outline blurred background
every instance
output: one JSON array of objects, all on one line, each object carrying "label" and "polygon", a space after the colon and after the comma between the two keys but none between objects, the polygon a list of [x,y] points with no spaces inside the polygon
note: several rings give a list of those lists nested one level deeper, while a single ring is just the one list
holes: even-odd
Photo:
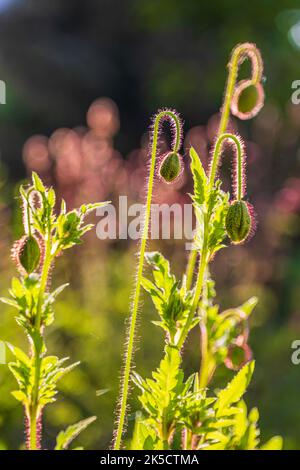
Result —
[{"label": "blurred background", "polygon": [[[300,367],[291,363],[291,342],[300,338],[300,105],[291,104],[292,82],[300,78],[300,2],[286,0],[216,1],[203,3],[198,0],[92,0],[86,1],[0,0],[0,79],[6,83],[6,104],[0,105],[0,294],[5,296],[15,269],[10,258],[10,246],[22,234],[17,187],[34,170],[65,199],[69,209],[82,203],[110,199],[117,203],[119,194],[128,196],[130,202],[140,202],[143,198],[148,125],[157,108],[168,106],[176,108],[185,120],[184,150],[194,145],[206,166],[217,123],[227,74],[226,66],[231,49],[237,42],[254,41],[261,50],[265,64],[265,107],[253,121],[231,123],[245,139],[248,157],[248,195],[257,212],[258,228],[255,238],[245,246],[231,247],[217,255],[213,269],[221,309],[238,305],[254,294],[260,298],[253,317],[250,343],[256,359],[256,372],[247,396],[247,403],[259,406],[263,441],[275,434],[283,435],[286,449],[300,448],[300,409],[298,398]],[[136,243],[126,240],[100,241],[94,229],[85,239],[85,243],[58,260],[53,283],[71,282],[71,286],[61,295],[56,308],[56,320],[47,333],[48,352],[82,361],[81,365],[62,381],[57,402],[46,409],[44,420],[44,447],[52,449],[57,431],[76,421],[95,414],[99,419],[79,439],[86,448],[107,448],[111,440],[124,340],[124,324],[133,283]],[[6,366],[0,365],[0,448],[20,449],[23,437],[22,410],[10,393],[16,385]],[[139,327],[140,341],[135,359],[137,371],[146,375],[157,365],[162,355],[163,338],[152,322],[156,314],[146,296]],[[190,177],[188,168],[181,182],[170,188],[158,183],[155,192],[156,201],[188,203]],[[183,272],[187,256],[183,241],[151,242],[150,249],[159,249],[171,259],[173,271],[179,275]],[[25,347],[26,339],[15,323],[12,309],[2,304],[0,308],[0,338]],[[199,355],[196,331],[186,348],[184,361],[187,373],[198,367]],[[215,384],[224,385],[233,373],[223,368]],[[230,176],[229,166],[224,163],[223,176],[226,184]],[[132,410],[138,409],[135,389],[131,395]],[[246,64],[241,73],[246,76],[249,71]]]}]

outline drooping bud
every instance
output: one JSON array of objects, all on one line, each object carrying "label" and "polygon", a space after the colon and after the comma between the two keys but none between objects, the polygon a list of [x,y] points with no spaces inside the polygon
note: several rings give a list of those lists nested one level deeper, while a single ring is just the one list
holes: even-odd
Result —
[{"label": "drooping bud", "polygon": [[17,264],[19,268],[29,274],[37,270],[39,266],[40,262],[41,254],[40,245],[37,239],[32,235],[26,235],[16,242],[13,248],[13,257]]},{"label": "drooping bud", "polygon": [[229,208],[227,214],[225,224],[227,233],[232,242],[236,244],[240,243],[246,240],[250,233],[252,224],[251,213],[249,209],[249,205],[245,201],[237,200],[232,203]]},{"label": "drooping bud", "polygon": [[168,152],[163,158],[159,168],[159,176],[168,184],[172,183],[178,179],[182,172],[182,165],[181,156],[176,152]]},{"label": "drooping bud", "polygon": [[244,337],[242,333],[241,335],[237,337],[234,341],[229,347],[227,356],[224,361],[225,366],[229,369],[237,371],[239,370],[252,359],[252,351]]},{"label": "drooping bud", "polygon": [[257,115],[263,106],[264,102],[264,93],[263,86],[259,83],[253,84],[251,80],[242,80],[237,86],[234,92],[231,104],[231,110],[232,114],[243,120],[250,119]]}]

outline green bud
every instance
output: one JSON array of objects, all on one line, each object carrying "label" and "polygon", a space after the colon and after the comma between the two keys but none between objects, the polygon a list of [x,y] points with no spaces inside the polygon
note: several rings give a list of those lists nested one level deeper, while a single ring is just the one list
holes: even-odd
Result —
[{"label": "green bud", "polygon": [[19,261],[23,269],[29,274],[36,270],[38,268],[40,260],[40,247],[38,241],[33,235],[29,236],[23,237],[22,242],[19,246],[19,251],[18,255]]},{"label": "green bud", "polygon": [[251,217],[248,206],[244,201],[234,201],[230,206],[227,213],[225,224],[227,233],[232,242],[237,244],[243,242],[248,236],[250,232],[251,226]]},{"label": "green bud", "polygon": [[159,170],[159,174],[162,179],[167,183],[169,183],[173,182],[180,176],[182,169],[181,158],[179,154],[175,152],[168,152],[164,157],[160,166]]}]

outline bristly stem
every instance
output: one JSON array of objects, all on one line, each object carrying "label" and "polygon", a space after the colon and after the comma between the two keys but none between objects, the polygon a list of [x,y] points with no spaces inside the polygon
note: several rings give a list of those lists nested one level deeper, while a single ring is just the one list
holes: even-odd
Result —
[{"label": "bristly stem", "polygon": [[[233,49],[230,60],[228,65],[229,73],[224,97],[224,101],[221,112],[221,118],[217,136],[217,138],[226,132],[229,123],[231,103],[236,85],[238,76],[239,67],[243,61],[247,58],[251,60],[252,70],[252,75],[250,79],[251,83],[255,85],[261,81],[263,72],[263,62],[259,51],[255,44],[248,43],[244,43],[238,45]],[[187,289],[191,288],[193,280],[193,276],[197,260],[198,254],[197,250],[191,250],[189,255],[186,272],[187,284]],[[242,189],[242,184],[238,184],[238,188]],[[241,170],[239,174],[243,173],[241,168]]]},{"label": "bristly stem", "polygon": [[[216,142],[213,153],[209,179],[209,191],[212,191],[215,181],[221,155],[223,143],[227,140],[231,140],[236,147],[236,177],[237,179],[234,185],[236,194],[239,200],[243,197],[244,186],[243,163],[243,156],[244,154],[242,144],[238,137],[229,133],[221,135]],[[203,243],[195,289],[193,303],[186,323],[178,343],[179,348],[182,347],[187,336],[195,314],[199,304],[203,288],[205,273],[207,267],[209,255],[207,243],[208,239],[209,220],[208,214],[204,213],[203,230]],[[189,259],[187,275],[187,285],[190,287],[192,280],[192,264]],[[205,326],[205,322],[202,322],[202,330]]]},{"label": "bristly stem", "polygon": [[243,61],[247,58],[251,59],[252,70],[252,74],[250,81],[254,86],[261,82],[263,71],[263,62],[260,53],[255,44],[247,43],[237,45],[233,50],[230,61],[228,65],[229,71],[228,79],[225,92],[220,123],[218,132],[218,136],[226,132],[229,120],[231,104],[238,76],[239,67]]},{"label": "bristly stem", "polygon": [[178,343],[178,347],[181,348],[183,345],[186,339],[196,311],[198,307],[201,296],[205,274],[206,269],[208,261],[208,249],[207,245],[208,231],[208,218],[206,213],[204,216],[203,242],[203,245],[201,253],[199,266],[194,295],[192,306],[188,316],[187,320],[183,329]]},{"label": "bristly stem", "polygon": [[150,157],[151,155],[147,192],[147,196],[145,210],[145,214],[139,253],[139,257],[136,282],[132,306],[128,337],[127,349],[125,357],[124,373],[123,380],[121,387],[118,423],[115,435],[114,446],[115,451],[120,449],[126,415],[129,388],[130,376],[133,354],[135,334],[135,329],[138,310],[144,262],[145,251],[148,238],[149,227],[151,212],[151,206],[157,156],[158,152],[158,145],[160,128],[163,121],[167,121],[172,125],[173,135],[172,151],[178,152],[181,146],[182,126],[180,119],[176,112],[169,110],[162,110],[155,116],[152,134]]},{"label": "bristly stem", "polygon": [[244,156],[243,146],[240,138],[233,134],[229,133],[224,133],[219,136],[215,144],[213,152],[212,161],[210,169],[209,182],[209,190],[210,192],[213,188],[222,152],[222,148],[225,141],[231,140],[236,148],[236,161],[235,178],[233,182],[234,192],[237,200],[241,200],[244,195],[244,187],[245,181],[243,160]]},{"label": "bristly stem", "polygon": [[35,372],[34,379],[34,383],[32,391],[32,396],[29,413],[29,429],[30,435],[28,440],[29,446],[29,450],[38,450],[40,447],[40,443],[41,437],[40,432],[37,428],[38,426],[38,422],[41,418],[41,410],[38,402],[40,379],[42,356],[41,358],[44,344],[43,338],[41,330],[42,312],[43,299],[47,285],[49,273],[51,266],[52,259],[51,252],[51,238],[50,227],[45,237],[45,253],[42,270],[41,277],[38,301],[35,323],[35,327],[37,335],[41,335],[41,342],[38,341],[33,344],[32,351]]}]

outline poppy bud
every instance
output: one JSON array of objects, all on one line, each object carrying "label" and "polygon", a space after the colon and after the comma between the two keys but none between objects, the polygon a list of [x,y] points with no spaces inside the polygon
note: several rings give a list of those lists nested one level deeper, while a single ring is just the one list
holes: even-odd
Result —
[{"label": "poppy bud", "polygon": [[13,256],[18,265],[21,269],[26,271],[27,275],[33,272],[38,268],[40,261],[40,257],[41,253],[40,246],[38,240],[34,236],[30,235],[31,236],[25,236],[20,239],[15,245],[13,251]]},{"label": "poppy bud", "polygon": [[252,222],[248,204],[245,202],[240,200],[238,201],[234,201],[230,206],[227,213],[225,224],[227,233],[232,242],[236,244],[243,242],[247,238],[250,233]]},{"label": "poppy bud", "polygon": [[234,92],[232,100],[231,107],[232,114],[243,120],[250,119],[257,115],[263,106],[264,102],[264,91],[261,83],[254,84],[249,80],[244,80],[239,83]]},{"label": "poppy bud", "polygon": [[181,174],[182,170],[182,166],[181,157],[177,152],[169,152],[164,156],[159,169],[159,174],[162,179],[167,183],[171,183],[178,179],[178,178]]}]

